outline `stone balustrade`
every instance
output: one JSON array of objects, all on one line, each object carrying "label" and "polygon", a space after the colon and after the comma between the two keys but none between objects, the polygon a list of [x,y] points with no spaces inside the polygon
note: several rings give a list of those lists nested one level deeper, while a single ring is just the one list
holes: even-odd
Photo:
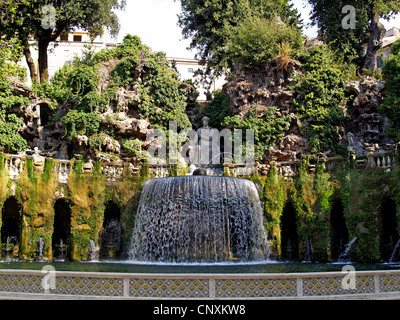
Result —
[{"label": "stone balustrade", "polygon": [[366,271],[354,272],[353,285],[345,280],[349,273],[335,272],[314,273],[248,274],[144,274],[68,272],[58,271],[53,274],[54,287],[45,289],[42,284],[49,272],[23,270],[0,270],[0,298],[5,299],[129,299],[228,299],[232,300],[247,299],[400,299],[400,272],[395,270],[389,271]]},{"label": "stone balustrade", "polygon": [[[396,150],[386,151],[376,151],[372,148],[367,148],[367,155],[359,158],[355,157],[354,152],[350,151],[348,157],[327,157],[321,153],[318,157],[310,156],[306,166],[308,172],[313,173],[321,166],[328,172],[333,174],[342,171],[352,169],[366,170],[377,169],[389,171],[398,163],[399,152],[396,146]],[[271,167],[275,167],[279,175],[289,179],[294,178],[299,172],[303,160],[277,162],[273,160],[267,164],[262,164],[256,163],[252,166],[244,164],[223,164],[223,171],[225,175],[236,177],[246,177],[257,173],[260,175],[268,175]],[[130,162],[124,162],[101,162],[101,173],[106,176],[108,182],[113,182],[121,180],[125,176],[138,176],[141,170],[139,165],[134,165]],[[19,155],[3,154],[3,166],[7,171],[12,180],[18,179],[26,167],[26,160],[33,157],[29,155]],[[53,169],[57,174],[58,178],[61,183],[66,183],[76,160],[63,160],[53,159]],[[173,172],[178,170],[175,165],[147,165],[147,169],[149,176],[156,178],[163,178],[173,175]],[[87,163],[82,163],[82,170],[84,174],[92,174],[94,170],[94,165],[91,160]],[[44,170],[45,159],[52,159],[48,157],[43,157],[43,161],[33,162],[34,170],[39,172]]]}]

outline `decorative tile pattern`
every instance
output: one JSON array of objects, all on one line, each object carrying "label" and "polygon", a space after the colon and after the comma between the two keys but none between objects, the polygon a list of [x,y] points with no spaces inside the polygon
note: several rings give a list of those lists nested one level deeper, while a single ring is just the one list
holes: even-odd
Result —
[{"label": "decorative tile pattern", "polygon": [[387,275],[379,276],[380,291],[383,292],[396,292],[400,291],[400,274],[389,274]]},{"label": "decorative tile pattern", "polygon": [[172,298],[204,298],[209,297],[209,280],[173,279],[130,279],[129,284],[129,295],[133,297],[149,297]]},{"label": "decorative tile pattern", "polygon": [[42,286],[42,277],[38,276],[28,275],[0,275],[0,292],[26,293],[44,293],[44,290]]},{"label": "decorative tile pattern", "polygon": [[247,297],[251,298],[258,297],[288,297],[297,295],[297,283],[296,279],[248,279],[236,280],[216,280],[215,296],[223,298],[234,297]]},{"label": "decorative tile pattern", "polygon": [[56,289],[51,291],[51,293],[58,294],[76,295],[89,296],[109,296],[113,297],[118,296],[123,296],[123,279],[112,279],[76,277],[56,277]]},{"label": "decorative tile pattern", "polygon": [[307,279],[303,279],[303,292],[304,296],[323,296],[336,295],[367,294],[375,292],[374,281],[374,276],[360,276],[356,278],[356,289],[344,289],[342,285],[342,281],[343,277],[326,277]]},{"label": "decorative tile pattern", "polygon": [[[158,298],[231,298],[296,297],[300,289],[305,297],[314,296],[319,297],[336,295],[375,294],[375,285],[379,285],[378,291],[383,294],[387,293],[400,292],[400,273],[386,273],[381,272],[376,275],[369,273],[356,275],[356,289],[343,289],[342,284],[343,277],[336,274],[319,274],[313,279],[309,274],[307,278],[295,278],[284,275],[280,278],[274,276],[256,279],[235,279],[234,275],[229,279],[223,279],[227,276],[214,279],[195,279],[195,274],[186,279],[187,275],[180,278],[175,276],[170,279],[165,275],[159,279],[150,277],[145,279],[114,275],[80,274],[57,274],[55,279],[56,289],[47,292],[56,295],[69,295],[93,297]],[[16,293],[45,294],[42,284],[44,276],[37,273],[19,275],[14,272],[0,273],[0,291],[4,296],[8,293]],[[302,285],[301,289],[298,284]]]}]

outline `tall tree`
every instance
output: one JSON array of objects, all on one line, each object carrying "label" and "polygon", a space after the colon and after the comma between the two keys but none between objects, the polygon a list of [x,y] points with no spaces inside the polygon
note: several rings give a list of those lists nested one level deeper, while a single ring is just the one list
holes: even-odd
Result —
[{"label": "tall tree", "polygon": [[[320,36],[335,50],[343,57],[346,62],[355,62],[363,69],[374,70],[377,55],[382,46],[382,41],[385,33],[383,25],[378,21],[382,18],[389,20],[392,16],[400,12],[400,2],[397,0],[339,0],[335,1],[329,0],[307,0],[313,7],[311,15],[312,20],[312,24],[319,27]],[[346,17],[341,10],[348,5],[355,7],[355,28],[343,28],[342,20]],[[368,44],[367,54],[363,56],[363,45]]]},{"label": "tall tree", "polygon": [[49,77],[48,70],[48,48],[49,44],[57,39],[61,34],[69,32],[75,28],[87,31],[89,31],[93,38],[103,34],[104,27],[107,27],[112,35],[117,35],[119,30],[119,25],[118,18],[114,10],[123,9],[125,6],[125,0],[22,0],[15,1],[4,0],[6,4],[0,6],[0,20],[1,34],[7,37],[17,37],[24,46],[24,52],[31,73],[31,77],[34,81],[38,79],[30,53],[29,44],[29,40],[33,39],[37,41],[39,58],[38,59],[38,74],[42,83],[47,82]]},{"label": "tall tree", "polygon": [[25,14],[19,10],[28,9],[24,5],[26,0],[19,0],[15,1],[7,0],[3,0],[0,4],[0,24],[1,28],[0,35],[3,38],[11,40],[17,35],[21,42],[23,46],[23,52],[29,69],[32,82],[39,82],[39,77],[37,71],[36,65],[32,56],[30,49],[29,39],[32,32],[32,28],[28,26],[23,24],[22,18]]},{"label": "tall tree", "polygon": [[207,71],[210,75],[219,76],[234,63],[231,61],[227,61],[226,56],[227,44],[232,27],[234,27],[251,16],[255,16],[261,18],[270,19],[272,15],[277,15],[281,17],[284,22],[294,25],[299,24],[299,16],[296,10],[289,4],[289,0],[186,0],[181,0],[181,5],[182,11],[179,17],[179,24],[182,29],[183,36],[187,39],[191,38],[191,43],[190,48],[198,51],[197,57],[202,63],[207,65]]}]

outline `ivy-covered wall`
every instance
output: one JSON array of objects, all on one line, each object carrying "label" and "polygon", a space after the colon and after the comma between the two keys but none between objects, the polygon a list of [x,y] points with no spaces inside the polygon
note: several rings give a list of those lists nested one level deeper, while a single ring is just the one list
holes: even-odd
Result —
[{"label": "ivy-covered wall", "polygon": [[400,169],[397,165],[390,172],[382,170],[357,170],[341,171],[335,174],[330,174],[324,171],[322,165],[316,172],[310,173],[306,171],[306,161],[295,179],[290,180],[277,176],[276,171],[272,169],[268,177],[253,177],[252,180],[258,185],[265,215],[265,226],[268,233],[272,251],[275,256],[282,256],[281,240],[282,215],[287,204],[291,202],[295,208],[298,240],[299,260],[304,260],[307,240],[311,242],[311,261],[325,262],[332,261],[332,224],[331,217],[332,205],[336,199],[343,203],[344,211],[343,213],[349,235],[349,239],[358,238],[356,244],[351,252],[351,260],[361,262],[380,262],[382,257],[383,240],[382,207],[385,199],[392,199],[396,205],[397,236],[399,236],[400,224],[400,184],[399,179]]},{"label": "ivy-covered wall", "polygon": [[[103,224],[105,205],[108,201],[113,201],[121,210],[121,225],[125,228],[127,237],[131,232],[134,221],[134,214],[141,188],[148,177],[132,177],[124,174],[123,180],[111,183],[106,183],[106,178],[100,172],[100,165],[96,163],[93,173],[85,175],[82,171],[82,161],[75,161],[66,185],[60,184],[51,159],[46,160],[43,169],[35,170],[32,161],[28,159],[24,170],[18,181],[11,181],[4,168],[0,168],[0,206],[2,210],[6,200],[12,196],[16,198],[21,205],[22,209],[20,213],[20,238],[18,258],[30,261],[37,259],[37,247],[40,236],[44,241],[44,260],[53,260],[52,236],[54,231],[54,220],[55,216],[54,205],[58,199],[66,199],[71,211],[71,243],[68,256],[72,261],[85,261],[88,257],[89,241],[93,240],[97,246],[100,242],[100,234]],[[1,243],[1,253],[4,254],[5,243]]]},{"label": "ivy-covered wall", "polygon": [[[282,257],[282,228],[283,214],[288,203],[292,204],[295,210],[299,260],[305,259],[306,243],[311,244],[311,260],[321,262],[332,261],[332,206],[335,201],[341,201],[349,239],[359,238],[351,253],[351,260],[362,262],[379,262],[382,258],[382,248],[388,244],[383,243],[383,231],[382,211],[385,200],[390,199],[396,204],[397,238],[400,228],[400,183],[399,179],[400,167],[396,166],[391,171],[354,169],[331,174],[325,171],[322,163],[313,173],[307,169],[308,159],[304,158],[298,176],[293,179],[286,179],[278,175],[276,170],[273,166],[268,176],[254,176],[250,178],[258,187],[265,217],[265,224],[274,258]],[[143,185],[150,178],[144,169],[138,178],[125,173],[122,180],[110,183],[101,173],[99,163],[95,164],[93,172],[89,174],[83,174],[81,161],[75,161],[66,185],[59,183],[52,160],[48,159],[41,170],[34,167],[32,161],[28,160],[23,173],[18,181],[14,181],[9,178],[4,167],[0,167],[0,208],[3,208],[5,201],[14,196],[21,205],[21,218],[20,243],[18,257],[29,261],[37,258],[37,246],[40,236],[44,241],[44,260],[53,260],[52,236],[54,231],[55,210],[54,205],[58,199],[66,199],[71,211],[71,243],[68,257],[75,261],[83,261],[87,259],[90,239],[99,245],[106,204],[111,201],[119,207],[121,212],[120,222],[125,231],[125,241],[129,242],[134,224],[135,214]],[[0,218],[0,228],[4,227]]]}]

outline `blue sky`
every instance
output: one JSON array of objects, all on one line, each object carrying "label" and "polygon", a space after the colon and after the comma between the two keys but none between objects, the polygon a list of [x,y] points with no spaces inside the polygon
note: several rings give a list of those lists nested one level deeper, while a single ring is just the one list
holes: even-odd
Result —
[{"label": "blue sky", "polygon": [[[121,25],[121,31],[118,39],[121,41],[124,36],[129,33],[140,36],[143,42],[155,51],[161,51],[166,52],[167,56],[171,57],[190,58],[194,58],[195,52],[186,50],[190,43],[190,40],[183,40],[181,30],[177,25],[178,20],[177,16],[180,12],[180,1],[168,0],[127,0],[127,6],[124,12],[119,12],[119,16]],[[310,8],[307,4],[307,0],[292,0],[293,3],[300,12],[305,23],[309,22],[308,16]],[[400,16],[390,22],[382,21],[388,30],[394,26],[400,27]],[[316,35],[316,29],[308,29],[304,31],[310,38]]]}]

